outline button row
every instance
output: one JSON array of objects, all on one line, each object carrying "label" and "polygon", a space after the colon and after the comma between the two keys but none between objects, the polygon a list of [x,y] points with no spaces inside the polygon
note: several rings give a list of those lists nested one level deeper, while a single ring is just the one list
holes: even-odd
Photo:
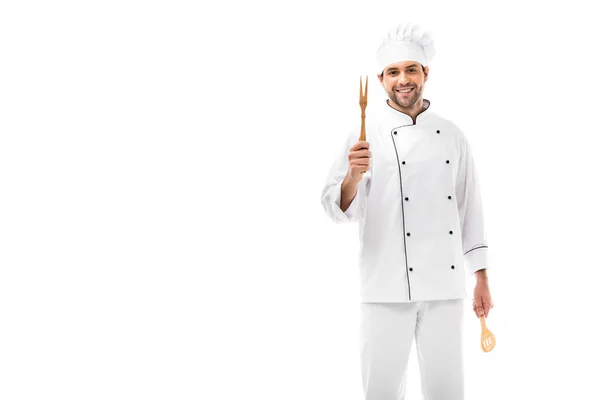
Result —
[{"label": "button row", "polygon": [[[405,165],[406,163],[406,161],[402,161],[402,164]],[[446,163],[448,164],[451,162],[448,160],[446,160]]]},{"label": "button row", "polygon": [[[440,134],[440,130],[436,130],[436,133],[439,134]],[[393,131],[393,134],[396,135],[397,133],[397,131]]]},{"label": "button row", "polygon": [[[452,236],[453,232],[452,229],[450,232],[449,230],[449,234],[451,234]],[[410,232],[406,232],[408,233],[405,235],[410,236],[411,235]]]},{"label": "button row", "polygon": [[[411,271],[412,273],[413,269],[412,266],[411,268],[410,266],[409,271]],[[449,268],[454,269],[455,269],[455,266],[453,265]]]},{"label": "button row", "polygon": [[[409,197],[407,197],[403,198],[407,201],[409,201]],[[452,196],[448,196],[448,199],[451,200],[452,198]]]}]

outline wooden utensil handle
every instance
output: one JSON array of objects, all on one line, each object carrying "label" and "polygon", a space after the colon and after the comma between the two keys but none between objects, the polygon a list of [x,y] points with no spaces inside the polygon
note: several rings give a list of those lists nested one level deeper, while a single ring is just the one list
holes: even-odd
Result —
[{"label": "wooden utensil handle", "polygon": [[360,141],[366,141],[366,133],[365,124],[365,120],[364,116],[362,116],[361,121],[361,126]]},{"label": "wooden utensil handle", "polygon": [[480,319],[481,326],[483,330],[486,330],[487,328],[485,322],[485,317],[483,316],[481,316]]}]

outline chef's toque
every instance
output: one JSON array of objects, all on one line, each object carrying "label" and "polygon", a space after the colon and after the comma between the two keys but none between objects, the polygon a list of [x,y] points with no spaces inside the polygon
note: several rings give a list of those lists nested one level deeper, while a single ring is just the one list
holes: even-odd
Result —
[{"label": "chef's toque", "polygon": [[414,61],[418,62],[424,66],[428,65],[435,54],[431,33],[415,23],[402,23],[388,33],[387,37],[382,42],[377,52],[377,61],[381,72],[387,66],[397,62],[410,61]]}]

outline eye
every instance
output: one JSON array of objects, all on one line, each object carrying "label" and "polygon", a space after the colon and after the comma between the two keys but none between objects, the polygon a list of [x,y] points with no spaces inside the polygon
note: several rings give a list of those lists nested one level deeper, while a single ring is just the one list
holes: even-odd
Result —
[{"label": "eye", "polygon": [[408,70],[410,71],[408,72],[416,72],[416,69],[412,68]]}]

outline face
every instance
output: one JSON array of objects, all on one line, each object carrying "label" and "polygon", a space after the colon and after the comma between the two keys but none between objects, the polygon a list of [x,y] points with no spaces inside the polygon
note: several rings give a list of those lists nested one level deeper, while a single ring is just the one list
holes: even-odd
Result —
[{"label": "face", "polygon": [[417,104],[418,101],[422,99],[422,95],[424,84],[427,80],[428,76],[429,68],[423,69],[421,64],[413,61],[405,61],[392,64],[386,67],[382,75],[378,75],[380,81],[391,101],[401,108],[409,109]]}]

